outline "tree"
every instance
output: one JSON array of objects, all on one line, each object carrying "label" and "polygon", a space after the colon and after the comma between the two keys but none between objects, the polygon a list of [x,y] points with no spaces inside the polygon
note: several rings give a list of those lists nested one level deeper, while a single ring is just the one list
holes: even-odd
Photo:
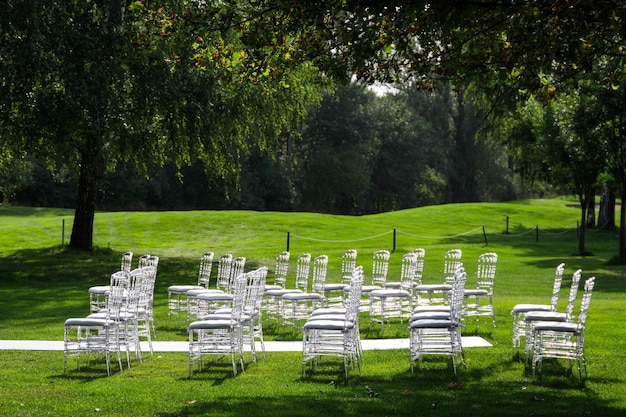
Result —
[{"label": "tree", "polygon": [[375,135],[380,139],[380,146],[374,160],[374,166],[371,178],[371,193],[375,212],[391,211],[424,205],[440,203],[443,193],[430,182],[426,181],[428,172],[443,174],[439,169],[442,161],[442,147],[441,138],[425,115],[418,113],[409,104],[410,93],[403,91],[376,98],[373,104],[372,118],[375,122]]},{"label": "tree", "polygon": [[603,147],[599,145],[593,129],[586,123],[576,118],[576,114],[587,105],[587,97],[575,93],[568,95],[560,95],[547,106],[532,100],[521,109],[519,115],[520,121],[509,138],[511,146],[518,150],[516,162],[519,170],[527,178],[542,178],[559,185],[578,196],[581,210],[578,252],[581,256],[586,254],[585,243],[588,211],[590,206],[590,202],[594,199],[597,180],[605,165],[606,155]]},{"label": "tree", "polygon": [[293,144],[292,163],[296,185],[300,190],[300,209],[324,212],[336,212],[344,214],[363,214],[368,212],[368,195],[374,162],[380,145],[376,132],[371,103],[375,99],[374,94],[365,90],[363,86],[352,84],[338,88],[334,95],[326,95],[318,107],[311,109],[302,132],[302,138]]},{"label": "tree", "polygon": [[[623,205],[626,200],[626,111],[623,105],[626,95],[626,79],[617,84],[607,85],[602,81],[615,71],[615,66],[621,66],[617,61],[608,61],[597,64],[593,72],[588,74],[581,84],[580,89],[580,95],[585,98],[584,105],[580,106],[575,117],[575,127],[578,132],[593,136],[598,147],[603,153],[607,169],[611,179],[605,179],[604,183],[615,181]],[[626,258],[626,210],[622,209],[620,213],[620,226],[619,257]]]},{"label": "tree", "polygon": [[[294,66],[291,71],[275,78],[260,77],[257,83],[243,81],[234,61],[226,65],[218,56],[203,63],[194,57],[201,38],[187,32],[189,42],[176,44],[174,49],[166,30],[155,33],[147,29],[143,4],[119,0],[82,0],[59,2],[17,0],[5,5],[0,14],[1,39],[0,50],[0,132],[3,148],[12,150],[12,155],[31,154],[47,159],[51,168],[56,155],[64,155],[78,171],[78,192],[70,246],[87,249],[92,246],[95,209],[103,174],[116,166],[117,162],[132,162],[141,172],[169,161],[179,168],[200,159],[213,172],[226,175],[236,171],[240,156],[254,146],[263,149],[275,146],[283,131],[293,126],[303,114],[309,100],[315,100],[315,72],[301,65]],[[227,48],[237,43],[240,34],[221,25],[202,31],[208,42],[202,44]],[[195,2],[166,1],[150,3],[183,13],[184,5],[192,7]]]}]

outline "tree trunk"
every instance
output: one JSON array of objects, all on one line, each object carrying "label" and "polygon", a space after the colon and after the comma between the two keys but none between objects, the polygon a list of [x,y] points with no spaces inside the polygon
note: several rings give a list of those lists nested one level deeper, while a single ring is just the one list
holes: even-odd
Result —
[{"label": "tree trunk", "polygon": [[600,228],[613,229],[615,228],[615,207],[616,201],[615,190],[609,186],[605,186],[601,194],[599,211],[598,220],[598,225]]},{"label": "tree trunk", "polygon": [[588,200],[588,206],[586,220],[586,224],[587,228],[589,228],[593,229],[596,225],[595,206],[595,195],[591,195],[593,196]]},{"label": "tree trunk", "polygon": [[79,180],[78,194],[73,225],[69,247],[86,250],[92,249],[93,244],[93,228],[96,205],[96,201],[98,184],[98,171],[95,156],[88,151],[81,153],[81,162]]},{"label": "tree trunk", "polygon": [[585,255],[585,246],[586,230],[586,226],[588,203],[589,199],[582,192],[579,196],[579,200],[581,209],[581,216],[579,236],[578,249],[578,255]]},{"label": "tree trunk", "polygon": [[626,210],[623,208],[626,203],[626,184],[622,183],[621,189],[621,202],[622,206],[620,210],[619,221],[619,251],[618,256],[621,258],[626,258]]}]

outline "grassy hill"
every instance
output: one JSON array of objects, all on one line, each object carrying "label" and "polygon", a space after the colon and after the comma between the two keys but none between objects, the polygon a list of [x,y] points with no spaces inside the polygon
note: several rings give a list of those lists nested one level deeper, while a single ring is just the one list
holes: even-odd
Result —
[{"label": "grassy hill", "polygon": [[[479,253],[492,251],[499,255],[495,295],[497,329],[486,318],[479,327],[470,322],[464,332],[486,338],[494,347],[466,351],[467,369],[455,377],[446,358],[428,360],[412,375],[409,370],[407,351],[366,352],[362,371],[352,373],[349,384],[340,383],[342,370],[337,361],[312,376],[302,379],[299,353],[270,353],[235,379],[226,367],[187,378],[187,354],[160,354],[108,379],[100,363],[63,376],[62,352],[0,352],[0,415],[85,415],[100,410],[102,415],[346,415],[521,415],[623,415],[626,410],[626,382],[624,364],[626,331],[614,321],[624,316],[625,268],[606,264],[617,253],[617,231],[589,231],[586,246],[593,256],[576,257],[578,211],[567,198],[496,203],[448,204],[359,217],[296,213],[232,211],[138,212],[100,212],[96,215],[93,252],[75,252],[60,244],[68,242],[73,212],[65,210],[0,206],[0,339],[62,340],[62,324],[66,317],[86,315],[88,311],[88,287],[107,283],[110,275],[119,267],[120,253],[131,250],[137,257],[145,252],[160,256],[155,302],[158,340],[187,340],[185,323],[167,318],[167,285],[195,282],[200,255],[207,250],[247,257],[248,269],[263,265],[270,267],[270,283],[276,253],[289,247],[293,259],[302,252],[329,255],[329,281],[339,281],[341,253],[348,248],[357,249],[367,277],[373,252],[378,249],[393,250],[388,280],[399,280],[401,255],[418,246],[426,249],[424,283],[440,282],[444,251],[453,248],[461,248],[470,286]],[[568,287],[572,272],[582,267],[584,277],[597,276],[588,322],[587,351],[589,378],[580,386],[564,362],[545,367],[543,378],[533,377],[511,347],[511,306],[521,302],[548,302],[555,266],[562,261],[567,265],[563,287]],[[265,339],[292,340],[291,332],[267,326]],[[406,324],[397,323],[385,329],[385,337],[407,337]],[[363,317],[362,337],[376,338],[380,336]],[[380,394],[375,398],[367,397],[366,384]],[[294,268],[290,269],[288,286],[293,286]]]}]

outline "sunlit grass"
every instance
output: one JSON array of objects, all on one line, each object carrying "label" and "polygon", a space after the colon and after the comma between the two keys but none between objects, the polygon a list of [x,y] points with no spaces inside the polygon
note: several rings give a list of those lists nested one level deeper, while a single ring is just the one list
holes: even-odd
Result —
[{"label": "sunlit grass", "polygon": [[[88,314],[88,286],[104,284],[119,265],[121,252],[150,253],[161,256],[155,299],[158,340],[186,340],[186,322],[167,319],[167,285],[195,282],[200,255],[207,250],[247,257],[249,268],[266,265],[273,271],[275,253],[286,249],[288,232],[292,259],[304,252],[329,255],[329,281],[339,280],[341,252],[355,247],[366,272],[371,268],[371,254],[378,249],[392,250],[389,280],[399,280],[400,255],[416,247],[426,248],[425,282],[439,282],[444,251],[456,247],[462,249],[470,286],[478,254],[491,250],[499,254],[495,300],[497,329],[488,320],[468,322],[465,333],[485,337],[494,347],[465,349],[467,368],[455,377],[448,358],[429,358],[411,374],[407,352],[400,350],[365,352],[362,370],[352,372],[346,385],[340,359],[322,361],[317,372],[302,378],[300,352],[268,353],[255,365],[246,357],[247,372],[233,377],[229,360],[209,361],[204,371],[188,376],[188,356],[183,353],[157,353],[108,378],[101,359],[63,374],[62,352],[0,351],[0,415],[69,416],[81,415],[138,416],[216,415],[225,416],[370,416],[393,415],[420,416],[494,416],[511,415],[622,416],[626,411],[626,381],[625,372],[626,331],[615,322],[625,315],[625,268],[605,264],[618,251],[616,231],[590,231],[586,248],[595,255],[582,258],[574,255],[577,249],[576,224],[580,213],[568,199],[503,203],[451,204],[362,217],[242,211],[131,212],[97,213],[94,234],[95,251],[84,253],[61,247],[61,224],[65,220],[65,244],[70,238],[72,211],[0,206],[0,339],[62,340],[62,324],[66,317]],[[583,268],[583,277],[597,276],[588,322],[587,343],[588,377],[581,386],[565,361],[547,361],[541,377],[535,377],[511,348],[511,307],[518,302],[548,302],[554,269],[559,262],[566,262],[565,288],[574,269]],[[266,340],[293,340],[292,331],[266,325]],[[385,327],[385,337],[407,337],[406,324],[395,323]],[[380,338],[378,326],[369,327],[367,314],[362,315],[361,331],[364,338]],[[503,234],[508,216],[509,235]],[[287,285],[293,285],[293,267]]]}]

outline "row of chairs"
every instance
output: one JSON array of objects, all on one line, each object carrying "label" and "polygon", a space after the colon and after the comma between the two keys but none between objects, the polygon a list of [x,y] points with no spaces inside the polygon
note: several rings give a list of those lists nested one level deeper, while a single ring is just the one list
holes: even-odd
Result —
[{"label": "row of chairs", "polygon": [[131,367],[131,351],[135,352],[135,359],[142,360],[141,341],[147,340],[152,354],[152,333],[154,328],[153,299],[157,271],[158,257],[150,257],[154,263],[148,263],[130,271],[122,270],[112,274],[105,296],[104,308],[92,313],[85,317],[69,318],[64,323],[64,369],[67,373],[67,366],[69,358],[76,358],[78,368],[82,358],[86,357],[88,363],[92,354],[103,354],[106,362],[107,374],[111,375],[111,354],[116,355],[120,370],[123,370],[122,361],[122,348],[126,353],[127,366]]},{"label": "row of chairs", "polygon": [[179,320],[182,313],[186,313],[187,321],[191,321],[227,306],[232,302],[234,294],[234,279],[245,271],[246,257],[234,257],[230,254],[223,254],[218,261],[218,268],[215,287],[209,289],[212,266],[214,258],[214,252],[206,252],[201,256],[197,284],[193,285],[172,285],[168,287],[168,317],[176,316]]},{"label": "row of chairs", "polygon": [[[410,318],[415,307],[437,310],[442,306],[448,306],[455,281],[456,271],[461,264],[461,251],[457,249],[447,251],[444,258],[443,279],[441,283],[425,284],[422,280],[424,267],[425,249],[419,248],[402,256],[400,282],[384,282],[369,293],[369,302],[370,324],[378,322],[381,326],[381,335],[384,331],[384,325],[390,318],[399,317],[401,321],[406,318]],[[461,319],[465,322],[466,317],[476,317],[479,325],[481,316],[489,316],[496,327],[493,305],[493,291],[498,255],[492,252],[479,255],[477,263],[476,286],[470,289],[464,289]]]},{"label": "row of chairs", "polygon": [[308,365],[315,370],[321,357],[328,356],[343,358],[344,371],[347,380],[350,368],[360,367],[362,351],[359,328],[359,309],[363,286],[363,268],[361,266],[353,268],[348,286],[348,295],[345,301],[345,308],[324,307],[313,310],[302,328],[303,337],[302,346],[302,372],[304,377]]},{"label": "row of chairs", "polygon": [[[436,284],[423,284],[422,279],[424,266],[425,250],[418,248],[403,256],[400,281],[387,281],[390,252],[383,250],[376,251],[373,255],[371,281],[361,289],[363,294],[368,296],[360,299],[360,312],[370,312],[371,323],[381,323],[381,332],[384,332],[384,323],[394,317],[409,318],[414,305],[436,305],[447,303],[447,298],[452,286],[455,270],[460,263],[461,251],[457,249],[445,253],[443,282]],[[294,316],[301,321],[312,309],[320,304],[324,306],[341,306],[345,303],[352,272],[356,266],[357,250],[351,249],[344,252],[341,265],[341,283],[326,283],[327,257],[323,256],[315,259],[313,271],[313,283],[308,293],[310,265],[311,259],[310,253],[298,256],[295,288],[285,287],[289,262],[289,252],[282,252],[277,255],[274,284],[267,287],[265,293],[265,308],[268,319],[280,323],[296,326]],[[495,316],[493,308],[493,289],[497,260],[497,253],[485,253],[478,257],[478,265],[476,287],[468,290],[464,293],[463,316],[490,316],[495,327]],[[296,304],[291,300],[313,300],[298,314],[292,310]]]},{"label": "row of chairs", "polygon": [[558,311],[557,307],[564,273],[565,264],[561,263],[557,266],[553,283],[551,300],[549,304],[524,303],[515,305],[510,312],[513,317],[513,336],[512,341],[514,349],[520,347],[522,337],[525,343],[524,354],[527,362],[531,363],[533,375],[539,369],[544,358],[565,359],[577,362],[578,380],[582,380],[583,370],[586,375],[586,361],[584,353],[584,337],[587,315],[593,288],[595,283],[595,276],[586,280],[578,317],[574,320],[575,303],[579,289],[579,284],[583,270],[577,269],[572,276],[566,307],[564,311]]},{"label": "row of chairs", "polygon": [[[307,369],[315,370],[322,356],[342,357],[346,381],[350,370],[356,367],[360,368],[362,350],[359,329],[359,313],[363,290],[363,266],[358,266],[353,271],[344,308],[326,307],[314,310],[302,327],[303,338],[302,347],[302,372],[305,376]],[[420,362],[425,355],[447,355],[451,357],[456,375],[457,357],[465,367],[461,340],[462,316],[466,275],[460,263],[453,276],[450,296],[448,300],[447,309],[417,308],[411,314],[409,328],[410,338],[410,363],[412,372],[415,362]],[[406,254],[403,259],[408,260],[417,256],[414,254]],[[405,263],[414,263],[414,259]]]},{"label": "row of chairs", "polygon": [[239,274],[232,282],[232,298],[229,306],[203,316],[188,325],[189,345],[189,374],[193,374],[195,361],[202,368],[205,356],[210,355],[219,356],[227,354],[231,356],[234,376],[238,373],[238,362],[241,367],[241,371],[245,371],[244,362],[244,346],[249,346],[252,354],[253,363],[257,361],[255,344],[258,340],[263,347],[262,322],[262,299],[267,273],[267,267],[262,267],[251,272]]}]

